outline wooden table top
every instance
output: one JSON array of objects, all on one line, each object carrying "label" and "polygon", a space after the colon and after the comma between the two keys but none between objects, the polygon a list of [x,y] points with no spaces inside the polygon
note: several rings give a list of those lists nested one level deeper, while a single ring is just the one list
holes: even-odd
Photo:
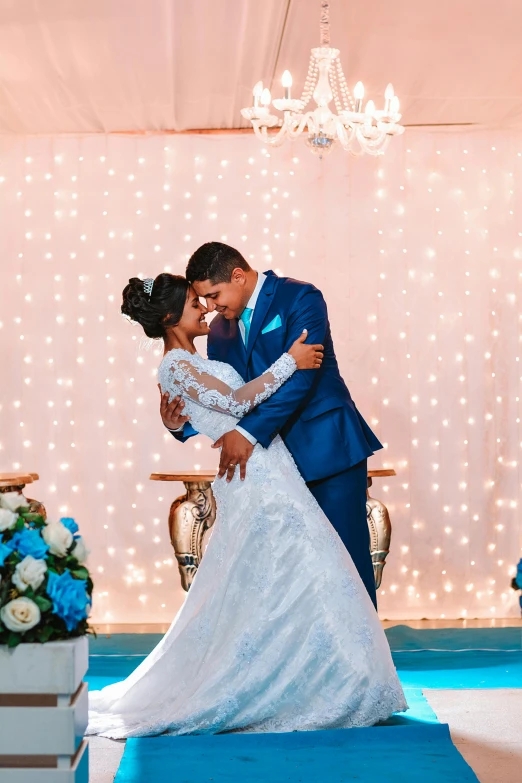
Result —
[{"label": "wooden table top", "polygon": [[[184,482],[197,481],[205,481],[212,482],[215,478],[217,474],[217,469],[215,470],[206,470],[166,473],[152,473],[149,480],[160,481],[180,481]],[[393,469],[381,469],[379,470],[368,470],[368,477],[373,478],[395,476],[397,472]]]},{"label": "wooden table top", "polygon": [[180,481],[184,482],[189,481],[207,481],[212,482],[215,478],[217,474],[217,469],[215,470],[204,470],[185,472],[163,473],[152,473],[150,476],[150,480],[159,481]]},{"label": "wooden table top", "polygon": [[20,473],[0,473],[0,486],[13,486],[32,483],[40,478],[37,473]]}]

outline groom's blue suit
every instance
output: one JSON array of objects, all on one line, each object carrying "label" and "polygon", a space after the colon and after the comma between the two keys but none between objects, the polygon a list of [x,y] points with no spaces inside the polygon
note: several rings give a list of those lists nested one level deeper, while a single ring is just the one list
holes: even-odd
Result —
[{"label": "groom's blue suit", "polygon": [[[307,342],[324,344],[324,359],[320,370],[297,371],[275,394],[244,417],[239,424],[266,448],[277,434],[281,435],[310,489],[348,549],[374,603],[376,599],[373,571],[369,549],[369,534],[366,517],[367,457],[383,447],[359,413],[340,374],[334,351],[326,305],[321,292],[311,284],[277,276],[269,270],[255,307],[246,348],[243,342],[236,319],[228,320],[219,315],[212,321],[207,345],[208,358],[230,363],[247,382],[260,375],[290,347],[304,329],[308,330]],[[186,423],[183,432],[174,435],[182,442],[196,432]]]}]

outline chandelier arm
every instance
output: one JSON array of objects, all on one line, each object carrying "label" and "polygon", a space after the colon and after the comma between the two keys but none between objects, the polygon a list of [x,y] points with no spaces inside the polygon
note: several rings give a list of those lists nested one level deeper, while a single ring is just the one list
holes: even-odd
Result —
[{"label": "chandelier arm", "polygon": [[300,117],[298,125],[293,128],[288,126],[287,133],[288,138],[293,140],[299,137],[303,131],[305,127],[309,125],[309,121],[312,116],[313,112],[308,112]]},{"label": "chandelier arm", "polygon": [[[365,149],[362,148],[359,141],[356,137],[355,128],[354,126],[348,126],[349,132],[345,126],[342,126],[342,130],[340,134],[338,134],[339,141],[344,151],[349,152],[353,157],[360,158],[365,154]],[[343,134],[345,138],[341,138]]]},{"label": "chandelier arm", "polygon": [[252,120],[253,129],[256,136],[259,139],[263,142],[271,146],[281,146],[286,139],[287,131],[284,123],[278,131],[277,133],[269,134],[266,126],[261,126],[258,121]]},{"label": "chandelier arm", "polygon": [[364,136],[360,128],[356,128],[355,135],[362,149],[370,155],[378,155],[382,153],[387,146],[389,141],[389,135],[385,134],[380,135],[376,140],[371,140]]},{"label": "chandelier arm", "polygon": [[382,143],[378,148],[374,148],[366,149],[365,150],[369,155],[374,156],[378,156],[384,153],[389,143],[389,136],[385,136],[385,137]]},{"label": "chandelier arm", "polygon": [[341,121],[337,121],[336,125],[337,137],[342,146],[346,151],[350,151],[355,134],[355,128],[352,126],[345,127]]}]

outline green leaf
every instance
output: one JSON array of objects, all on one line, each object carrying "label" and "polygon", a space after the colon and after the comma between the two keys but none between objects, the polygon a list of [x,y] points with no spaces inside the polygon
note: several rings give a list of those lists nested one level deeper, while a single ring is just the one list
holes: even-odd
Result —
[{"label": "green leaf", "polygon": [[40,631],[38,635],[38,641],[44,643],[48,641],[53,634],[54,630],[51,625],[45,625]]},{"label": "green leaf", "polygon": [[48,599],[42,596],[35,596],[33,600],[37,605],[42,613],[47,611],[52,608],[52,602]]},{"label": "green leaf", "polygon": [[22,640],[22,635],[14,632],[10,632],[8,638],[7,642],[8,648],[13,648],[17,646]]},{"label": "green leaf", "polygon": [[79,568],[71,571],[71,574],[75,577],[79,579],[87,579],[89,578],[89,574],[88,570],[84,567],[79,567]]},{"label": "green leaf", "polygon": [[21,516],[27,521],[33,523],[40,522],[38,521],[43,521],[43,519],[40,514],[39,514],[32,512],[26,512],[28,513],[21,512]]}]

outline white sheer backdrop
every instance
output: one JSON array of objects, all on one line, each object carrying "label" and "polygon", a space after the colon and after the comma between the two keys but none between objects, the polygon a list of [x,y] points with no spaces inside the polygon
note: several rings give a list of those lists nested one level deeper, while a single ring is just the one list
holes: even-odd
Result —
[{"label": "white sheer backdrop", "polygon": [[154,275],[164,269],[182,273],[189,253],[205,240],[221,239],[240,248],[255,267],[314,281],[326,294],[340,367],[359,407],[387,447],[370,461],[371,468],[394,466],[397,478],[375,481],[374,494],[387,502],[395,529],[379,601],[382,618],[515,616],[516,594],[509,588],[510,570],[520,556],[519,469],[520,292],[522,277],[522,133],[449,135],[409,132],[381,158],[356,160],[338,152],[320,163],[299,144],[268,153],[252,137],[156,136],[149,137],[3,138],[0,143],[0,202],[2,227],[0,470],[37,470],[42,478],[30,492],[45,502],[51,515],[74,514],[92,549],[90,562],[97,586],[94,616],[98,621],[167,621],[183,598],[167,531],[168,507],[183,486],[148,482],[149,472],[215,466],[217,456],[199,439],[179,446],[161,426],[155,376],[160,351],[139,351],[140,332],[119,316],[120,292],[131,275]]}]

